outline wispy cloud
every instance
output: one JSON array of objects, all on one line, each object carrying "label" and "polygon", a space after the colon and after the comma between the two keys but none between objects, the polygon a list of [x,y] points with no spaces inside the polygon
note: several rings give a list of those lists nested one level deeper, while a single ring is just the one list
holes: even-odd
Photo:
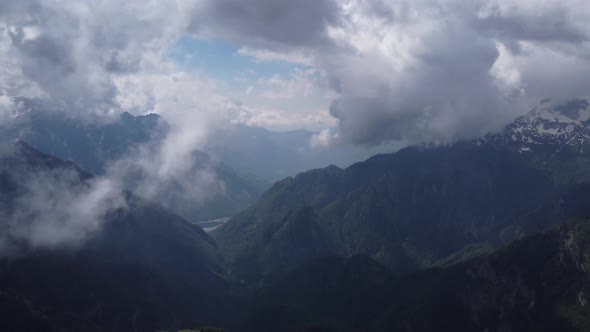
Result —
[{"label": "wispy cloud", "polygon": [[54,168],[34,166],[37,159],[31,163],[18,147],[3,145],[0,149],[2,187],[0,195],[0,214],[2,233],[0,237],[0,255],[18,254],[27,249],[50,249],[66,247],[70,248],[79,246],[102,228],[108,214],[127,206],[122,187],[108,178],[86,178],[70,165],[61,165]]}]

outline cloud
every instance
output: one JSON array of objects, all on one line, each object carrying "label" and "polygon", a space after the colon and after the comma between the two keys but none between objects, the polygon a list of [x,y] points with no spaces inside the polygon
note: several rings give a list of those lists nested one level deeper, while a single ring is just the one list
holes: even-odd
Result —
[{"label": "cloud", "polygon": [[[583,0],[508,1],[480,0],[467,2],[458,0],[429,0],[405,1],[352,0],[348,1],[325,1],[318,5],[302,2],[280,6],[274,1],[265,1],[254,6],[246,2],[226,1],[208,1],[201,7],[208,18],[192,25],[195,31],[219,38],[227,38],[242,46],[242,53],[263,59],[289,59],[294,54],[305,54],[305,63],[324,75],[331,88],[338,94],[330,108],[330,114],[339,121],[338,141],[364,145],[376,145],[390,141],[429,141],[448,142],[461,138],[477,136],[500,127],[544,98],[563,99],[585,96],[590,87],[588,76],[590,12]],[[303,18],[300,24],[293,23],[292,17]]]},{"label": "cloud", "polygon": [[238,54],[242,56],[246,56],[251,57],[260,62],[267,62],[280,61],[297,64],[308,66],[312,66],[312,58],[307,54],[300,50],[288,50],[284,52],[278,52],[266,49],[254,49],[247,47],[243,47],[238,50]]},{"label": "cloud", "polygon": [[[164,194],[174,192],[177,199],[190,200],[196,205],[216,194],[223,193],[224,185],[217,178],[215,172],[216,160],[203,160],[198,152],[213,129],[221,126],[227,99],[219,95],[212,80],[182,70],[169,59],[169,52],[179,38],[186,33],[196,1],[191,0],[170,2],[152,1],[128,1],[123,4],[113,0],[76,2],[27,0],[3,2],[0,6],[0,66],[0,91],[0,95],[9,98],[21,96],[33,97],[40,96],[51,102],[61,105],[60,110],[75,117],[96,119],[95,115],[107,115],[106,120],[115,118],[124,111],[140,114],[155,112],[163,115],[172,127],[161,141],[138,147],[127,157],[113,162],[102,179],[121,186],[130,186],[142,198],[174,200]],[[9,122],[10,114],[6,107],[0,105],[0,121]]]},{"label": "cloud", "polygon": [[283,44],[290,49],[294,46],[299,47],[324,44],[330,42],[325,33],[327,24],[334,24],[339,20],[338,9],[335,1],[327,0],[322,1],[308,0],[291,1],[271,0],[206,0],[199,3],[192,15],[189,31],[205,38],[217,38],[221,37],[260,49],[266,46],[278,47]]},{"label": "cloud", "polygon": [[[489,0],[464,1],[458,0],[400,0],[300,1],[186,0],[171,2],[128,1],[122,7],[118,1],[80,2],[27,0],[3,2],[0,9],[0,91],[7,95],[42,95],[64,101],[71,109],[114,112],[125,97],[128,103],[139,84],[123,86],[118,82],[156,75],[173,76],[179,72],[166,57],[180,36],[226,40],[238,46],[238,54],[264,62],[286,61],[312,67],[327,83],[323,86],[310,86],[316,90],[328,87],[337,95],[328,111],[338,120],[340,141],[354,144],[371,145],[394,140],[421,141],[449,141],[493,131],[543,98],[562,99],[586,96],[588,87],[590,11],[583,0],[511,0],[507,1]],[[264,110],[257,117],[269,117],[268,109],[287,108],[252,101],[256,98],[291,96],[290,82],[271,82],[274,78],[267,78],[271,86],[252,89],[243,102],[251,106],[249,111]],[[157,101],[148,94],[143,106],[157,109]],[[141,92],[161,88],[144,83]],[[297,106],[305,113],[306,104]],[[293,118],[291,108],[285,116]]]},{"label": "cloud", "polygon": [[513,1],[495,2],[489,1],[482,6],[477,14],[476,28],[518,49],[517,41],[531,41],[547,43],[573,43],[577,44],[588,41],[587,23],[575,18],[580,11],[584,12],[583,2],[575,1],[536,1],[523,1],[517,2]]},{"label": "cloud", "polygon": [[335,96],[329,88],[324,75],[313,68],[305,67],[293,67],[288,71],[266,76],[259,77],[240,93],[233,103],[231,121],[278,131],[304,129],[315,131],[334,126],[337,122],[329,113],[329,105]]},{"label": "cloud", "polygon": [[338,133],[334,133],[331,129],[324,129],[319,132],[313,135],[310,141],[310,146],[313,148],[325,148],[333,145],[339,141],[339,137]]},{"label": "cloud", "polygon": [[193,209],[202,205],[214,197],[225,192],[225,184],[217,178],[216,168],[218,161],[212,159],[196,150],[193,139],[187,131],[173,131],[164,138],[160,143],[140,145],[132,149],[126,157],[117,160],[110,164],[104,177],[130,189],[144,200],[157,202],[157,204],[167,207],[180,214],[187,211],[187,203]]},{"label": "cloud", "polygon": [[210,132],[225,121],[227,99],[219,95],[212,80],[180,70],[168,57],[168,52],[185,30],[195,1],[178,1],[174,3],[131,1],[122,5],[116,1],[70,3],[66,1],[32,1],[13,1],[0,3],[0,120],[5,125],[13,118],[13,98],[18,96],[41,97],[44,111],[55,110],[80,118],[117,114],[125,110],[138,114],[156,112],[165,116],[171,127],[161,140],[136,147],[124,158],[112,162],[102,176],[78,185],[74,182],[75,174],[48,172],[39,172],[21,181],[26,188],[25,193],[12,206],[8,230],[0,241],[5,248],[12,242],[23,242],[29,246],[43,248],[79,245],[94,232],[98,232],[109,212],[121,206],[121,188],[131,188],[139,197],[172,207],[180,201],[197,206],[226,189],[217,177],[215,168],[219,162],[199,154]]},{"label": "cloud", "polygon": [[[352,49],[352,54],[346,52],[319,54],[320,66],[338,83],[335,87],[341,95],[331,106],[330,113],[340,121],[339,133],[342,140],[356,144],[374,145],[389,141],[406,140],[410,142],[428,141],[447,142],[461,138],[477,136],[491,130],[497,129],[523,111],[520,98],[522,92],[530,100],[539,100],[546,96],[528,86],[528,77],[518,69],[519,63],[513,62],[514,76],[494,69],[500,55],[500,48],[509,38],[511,43],[520,42],[519,38],[534,38],[536,34],[525,27],[536,27],[538,23],[522,23],[520,31],[516,27],[497,38],[492,24],[482,22],[490,17],[479,17],[485,2],[443,1],[430,1],[398,2],[390,7],[393,19],[381,18],[371,8],[363,7],[360,1],[353,1],[343,8],[348,17],[346,24],[331,28],[331,34],[343,49]],[[563,33],[561,41],[572,42],[571,33]],[[550,40],[556,40],[561,36],[557,32]],[[544,65],[535,69],[544,72]],[[520,53],[527,58],[531,55]]]},{"label": "cloud", "polygon": [[[13,96],[18,94],[30,96],[33,89],[43,96],[61,101],[73,109],[89,111],[110,111],[117,107],[115,99],[119,93],[114,78],[143,71],[160,62],[166,55],[166,50],[188,23],[183,21],[183,12],[191,3],[182,1],[171,3],[153,2],[146,4],[136,1],[127,2],[123,5],[116,1],[82,2],[25,0],[4,2],[0,17],[0,57],[7,65],[0,79]],[[12,79],[24,86],[18,87],[10,83]]]},{"label": "cloud", "polygon": [[0,92],[0,128],[2,128],[2,125],[9,122],[12,118],[14,115],[15,106],[13,100],[8,96],[7,95]]},{"label": "cloud", "polygon": [[261,96],[268,99],[277,99],[281,100],[290,99],[297,97],[307,97],[314,93],[317,86],[316,79],[316,71],[313,69],[304,70],[296,68],[289,79],[282,79],[279,75],[275,75],[269,78],[262,78],[258,79],[257,83],[261,88],[262,92]]},{"label": "cloud", "polygon": [[314,131],[320,130],[327,127],[331,128],[337,125],[337,121],[329,113],[326,109],[305,109],[304,111],[296,112],[284,108],[260,107],[256,108],[237,103],[239,104],[232,104],[228,109],[228,118],[231,124],[242,124],[255,127],[262,127],[280,131],[298,130],[304,128]]},{"label": "cloud", "polygon": [[224,185],[216,176],[215,168],[220,162],[206,157],[199,151],[204,150],[209,137],[217,129],[228,125],[232,104],[230,100],[217,94],[214,83],[203,77],[183,72],[175,72],[171,74],[139,74],[116,80],[120,93],[117,100],[123,109],[135,113],[141,113],[147,110],[161,114],[170,126],[162,140],[135,147],[127,157],[113,162],[109,168],[108,175],[117,178],[123,182],[139,173],[141,178],[130,185],[134,192],[146,199],[157,199],[167,206],[174,206],[173,201],[180,200],[199,205],[216,195],[224,193]]},{"label": "cloud", "polygon": [[2,187],[0,193],[0,218],[2,231],[0,237],[0,255],[20,254],[22,250],[69,248],[78,246],[101,229],[109,213],[127,206],[122,189],[108,178],[85,178],[75,169],[67,167],[47,168],[34,166],[20,160],[26,160],[21,150],[13,146],[1,145],[0,151]]},{"label": "cloud", "polygon": [[145,200],[154,201],[175,211],[181,215],[189,210],[195,210],[209,202],[214,198],[225,193],[225,183],[216,175],[220,161],[202,153],[210,136],[218,129],[230,124],[228,120],[231,104],[230,100],[217,94],[214,82],[197,74],[178,71],[173,68],[156,73],[140,73],[115,79],[119,94],[116,100],[121,109],[136,114],[155,112],[163,116],[160,137],[156,140],[132,147],[123,158],[113,161],[108,165],[104,176],[129,189]]}]

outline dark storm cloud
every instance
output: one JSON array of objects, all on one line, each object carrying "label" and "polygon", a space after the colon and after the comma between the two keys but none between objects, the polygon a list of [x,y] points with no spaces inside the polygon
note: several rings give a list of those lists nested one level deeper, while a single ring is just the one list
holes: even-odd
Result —
[{"label": "dark storm cloud", "polygon": [[[338,139],[352,144],[373,145],[400,140],[412,142],[421,141],[438,141],[443,142],[466,136],[476,135],[498,126],[506,120],[507,116],[495,111],[502,103],[501,94],[489,72],[498,58],[499,53],[493,40],[480,36],[469,26],[468,17],[462,17],[468,9],[458,5],[458,8],[445,8],[445,12],[432,14],[422,18],[423,22],[412,22],[410,16],[400,17],[376,27],[375,33],[387,36],[390,29],[395,34],[414,36],[420,41],[400,48],[391,41],[392,52],[408,53],[410,58],[396,65],[396,57],[389,58],[390,54],[376,52],[371,54],[360,47],[358,55],[336,61],[338,54],[332,54],[321,58],[323,66],[340,84],[340,95],[332,105],[330,111],[333,116],[340,120]],[[375,38],[372,42],[379,47],[388,46]],[[368,12],[367,17],[368,23],[376,13]],[[427,26],[428,32],[424,33],[422,24]]]},{"label": "dark storm cloud", "polygon": [[262,47],[286,45],[290,47],[314,46],[319,47],[323,43],[330,43],[324,32],[328,24],[336,24],[340,18],[338,7],[335,1],[329,0],[303,0],[295,1],[273,0],[218,0],[214,1],[204,1],[201,7],[195,13],[192,19],[190,28],[197,34],[226,37],[238,42]]},{"label": "dark storm cloud", "polygon": [[519,42],[524,41],[528,41],[544,43],[579,44],[589,41],[588,31],[579,25],[577,20],[571,17],[567,7],[557,7],[553,10],[534,14],[515,11],[513,12],[502,12],[497,8],[493,8],[488,11],[485,16],[476,20],[474,26],[483,33],[500,40],[514,52],[520,52]]}]

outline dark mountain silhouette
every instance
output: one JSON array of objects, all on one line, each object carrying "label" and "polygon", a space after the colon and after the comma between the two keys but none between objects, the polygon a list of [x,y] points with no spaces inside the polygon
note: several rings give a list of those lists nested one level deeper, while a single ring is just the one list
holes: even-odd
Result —
[{"label": "dark mountain silhouette", "polygon": [[[0,325],[4,331],[153,331],[163,329],[177,329],[209,325],[228,326],[232,321],[225,316],[232,315],[239,302],[232,294],[233,285],[224,276],[223,264],[211,238],[199,228],[188,223],[165,208],[141,200],[125,191],[126,207],[109,212],[101,229],[79,243],[58,243],[54,246],[36,247],[19,238],[15,239],[18,251],[2,252],[0,263]],[[13,180],[44,174],[51,174],[57,177],[55,181],[66,186],[87,186],[92,177],[71,163],[45,155],[23,143],[3,149],[0,166],[0,204],[2,215],[10,215],[19,196],[28,197],[23,183]],[[77,174],[77,184],[71,176],[62,179],[60,174]],[[2,228],[9,227],[10,219],[3,218]],[[59,228],[45,231],[61,232]],[[225,308],[223,312],[218,311],[221,305]]]},{"label": "dark mountain silhouette", "polygon": [[590,232],[590,221],[581,221],[561,226],[542,234],[519,240],[493,253],[446,268],[432,268],[402,277],[395,277],[387,269],[366,256],[328,257],[310,261],[274,281],[264,289],[250,316],[242,326],[241,331],[465,331],[587,331],[590,327],[588,297],[590,286],[588,267]]}]

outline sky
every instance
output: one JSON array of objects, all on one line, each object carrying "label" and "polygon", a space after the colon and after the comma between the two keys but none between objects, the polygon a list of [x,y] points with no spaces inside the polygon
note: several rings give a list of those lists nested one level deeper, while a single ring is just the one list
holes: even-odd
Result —
[{"label": "sky", "polygon": [[241,106],[252,108],[256,116],[248,121],[249,125],[260,126],[279,131],[303,129],[318,131],[334,125],[334,119],[330,118],[328,111],[331,99],[329,90],[319,85],[321,74],[308,63],[294,62],[299,60],[263,58],[249,49],[222,39],[202,39],[192,36],[182,36],[171,49],[169,58],[173,63],[184,71],[193,72],[217,81],[220,93]]},{"label": "sky", "polygon": [[0,3],[0,121],[8,121],[13,113],[12,97],[37,96],[59,100],[78,113],[113,114],[128,110],[136,114],[156,112],[187,128],[194,124],[209,135],[229,124],[240,123],[277,130],[307,129],[319,132],[312,142],[317,146],[345,144],[369,147],[392,143],[449,142],[494,131],[547,98],[558,101],[587,97],[590,86],[590,9],[585,0],[330,0],[212,0],[124,1],[7,0]]}]

